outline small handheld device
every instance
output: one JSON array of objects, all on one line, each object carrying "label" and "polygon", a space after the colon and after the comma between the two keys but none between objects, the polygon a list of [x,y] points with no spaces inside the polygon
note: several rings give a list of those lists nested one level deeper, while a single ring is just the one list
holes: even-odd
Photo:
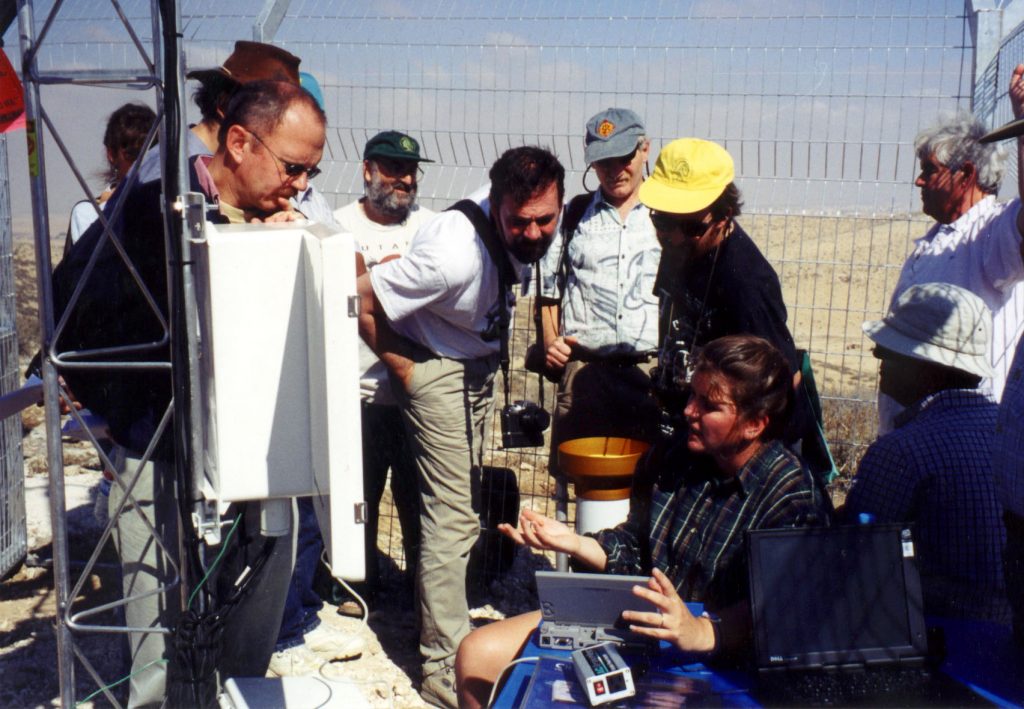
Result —
[{"label": "small handheld device", "polygon": [[574,651],[571,655],[577,679],[584,690],[591,707],[635,696],[635,689],[630,667],[625,663],[614,644],[606,643]]}]

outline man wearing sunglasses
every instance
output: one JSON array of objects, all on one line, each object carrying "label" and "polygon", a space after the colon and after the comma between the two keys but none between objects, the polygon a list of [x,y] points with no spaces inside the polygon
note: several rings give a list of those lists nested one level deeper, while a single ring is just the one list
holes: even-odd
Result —
[{"label": "man wearing sunglasses", "polygon": [[[657,374],[659,391],[671,413],[681,412],[686,400],[672,400],[686,393],[680,387],[688,375],[685,359],[692,362],[695,351],[708,342],[724,335],[753,334],[768,340],[786,356],[795,374],[800,368],[793,339],[786,325],[787,313],[776,272],[736,220],[742,207],[740,191],[735,184],[733,159],[720,145],[704,140],[683,137],[668,144],[659,154],[653,174],[640,186],[639,199],[651,209],[651,220],[663,249],[656,286],[661,297],[662,312],[660,334],[663,346],[658,358],[661,373],[668,372],[673,381],[662,382]],[[802,420],[791,425],[795,432],[805,430]],[[790,432],[786,437],[789,443],[800,435]]]},{"label": "man wearing sunglasses", "polygon": [[389,370],[390,379],[414,453],[420,485],[421,544],[417,578],[421,627],[420,650],[423,661],[421,696],[434,705],[456,707],[453,661],[459,644],[470,630],[465,580],[469,553],[479,534],[479,520],[473,499],[482,465],[484,427],[493,402],[493,384],[501,347],[501,320],[508,314],[516,281],[521,280],[525,264],[536,262],[547,251],[557,227],[564,191],[564,169],[552,153],[538,147],[520,147],[507,150],[490,169],[491,188],[472,194],[474,221],[458,209],[441,212],[419,229],[405,256],[379,264],[357,279],[361,305],[360,334]]},{"label": "man wearing sunglasses", "polygon": [[545,373],[558,382],[552,429],[550,471],[556,471],[558,445],[563,441],[590,436],[621,436],[651,441],[656,437],[659,409],[650,391],[647,360],[657,347],[657,301],[653,286],[662,252],[646,209],[638,195],[651,145],[642,122],[634,111],[611,107],[591,117],[586,126],[584,157],[598,178],[599,188],[595,193],[579,195],[569,202],[559,234],[541,265],[541,314]]},{"label": "man wearing sunglasses", "polygon": [[[234,50],[221,66],[189,70],[186,77],[199,83],[193,94],[194,103],[200,112],[200,121],[192,126],[187,134],[187,153],[190,160],[200,156],[211,156],[216,152],[220,129],[230,101],[242,86],[257,81],[283,81],[305,88],[323,109],[322,92],[314,77],[298,70],[301,59],[281,48],[270,44],[240,40],[235,43]],[[322,194],[310,183],[290,199],[291,207],[310,220],[334,225],[331,208]],[[160,179],[159,148],[154,146],[144,155],[138,169],[140,183]],[[300,165],[291,163],[287,168],[293,178],[302,173],[311,181],[321,171],[315,165],[308,173]]]},{"label": "man wearing sunglasses", "polygon": [[[139,471],[132,497],[154,527],[145,524],[132,503],[121,509],[122,487],[116,484],[109,497],[114,537],[123,566],[126,627],[176,628],[180,613],[179,586],[169,586],[178,573],[166,560],[178,557],[178,516],[170,429],[159,438],[148,462],[142,464],[143,455],[167,410],[172,393],[168,370],[144,368],[112,373],[105,370],[68,371],[67,382],[82,402],[107,420],[116,446],[112,454],[121,480],[127,481]],[[311,96],[293,82],[252,82],[240,88],[227,108],[214,156],[196,158],[190,165],[191,190],[205,195],[208,207],[207,220],[221,223],[266,220],[288,205],[288,200],[304,186],[323,154],[326,118]],[[160,341],[168,318],[167,259],[164,249],[161,184],[158,180],[130,185],[121,218],[113,225],[118,238],[153,300],[149,302],[133,279],[125,276],[125,268],[110,240],[100,241],[104,229],[99,222],[86,231],[54,273],[54,294],[60,311],[95,251],[96,260],[65,335],[70,348],[91,349]],[[293,539],[286,538],[274,547],[251,587],[225,619],[222,652],[215,664],[223,676],[261,676],[266,672],[278,633],[294,561]],[[129,706],[161,704],[165,695],[168,661],[175,657],[173,634],[129,634],[132,666]],[[241,518],[244,531],[227,549],[219,575],[208,582],[228,596],[238,572],[265,549],[266,541],[260,534],[259,506],[243,503],[230,507],[227,515]],[[149,350],[135,356],[143,362],[169,358],[169,353]],[[156,533],[165,553],[153,543],[153,528]]]},{"label": "man wearing sunglasses", "polygon": [[[414,579],[420,539],[418,484],[415,467],[396,400],[391,391],[386,368],[364,342],[360,341],[363,462],[363,487],[367,505],[366,526],[366,598],[371,598],[379,582],[376,544],[380,504],[390,468],[391,478],[390,487],[400,521],[407,579]],[[416,204],[420,164],[433,162],[421,155],[419,143],[409,135],[391,130],[376,134],[366,143],[363,156],[364,197],[334,211],[335,219],[343,229],[353,235],[366,269],[405,254],[416,231],[436,213]]]}]

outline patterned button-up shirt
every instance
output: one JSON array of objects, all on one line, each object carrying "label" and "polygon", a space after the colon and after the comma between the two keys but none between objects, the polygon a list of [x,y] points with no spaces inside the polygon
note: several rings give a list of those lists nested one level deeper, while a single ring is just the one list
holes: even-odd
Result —
[{"label": "patterned button-up shirt", "polygon": [[1006,538],[992,473],[992,446],[998,407],[986,391],[951,389],[931,394],[901,413],[896,419],[897,429],[875,441],[865,454],[846,500],[847,517],[869,512],[880,522],[911,522],[927,613],[1005,621],[1008,617],[1001,558]]},{"label": "patterned button-up shirt", "polygon": [[779,442],[767,443],[733,478],[723,479],[710,457],[691,454],[686,447],[686,436],[678,436],[661,447],[654,447],[638,465],[628,519],[617,527],[594,535],[607,554],[607,571],[620,574],[649,574],[653,566],[671,578],[683,600],[704,602],[712,611],[746,600],[748,588],[744,536],[745,530],[822,524],[828,522],[830,506],[798,459]]},{"label": "patterned button-up shirt", "polygon": [[541,264],[542,295],[562,299],[562,334],[576,336],[580,345],[602,355],[626,354],[650,351],[658,347],[658,301],[653,292],[661,251],[647,208],[641,204],[635,205],[623,222],[616,208],[606,202],[598,191],[583,214],[565,253],[567,275],[563,284],[558,271],[563,254],[563,240],[560,229]]}]

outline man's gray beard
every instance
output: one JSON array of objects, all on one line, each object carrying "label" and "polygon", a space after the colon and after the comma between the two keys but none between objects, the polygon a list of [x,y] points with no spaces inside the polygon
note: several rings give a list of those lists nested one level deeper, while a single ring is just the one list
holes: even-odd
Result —
[{"label": "man's gray beard", "polygon": [[415,203],[417,188],[413,187],[408,194],[412,197],[407,204],[399,203],[398,198],[398,190],[393,188],[389,193],[385,194],[384,189],[379,183],[375,184],[376,180],[364,183],[365,197],[377,211],[399,221],[405,221]]}]

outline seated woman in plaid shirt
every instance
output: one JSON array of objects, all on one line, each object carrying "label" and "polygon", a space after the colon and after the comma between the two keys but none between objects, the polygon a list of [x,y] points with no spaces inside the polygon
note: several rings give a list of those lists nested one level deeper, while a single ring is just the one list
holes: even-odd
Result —
[{"label": "seated woman in plaid shirt", "polygon": [[[752,529],[822,524],[828,521],[832,509],[799,459],[778,441],[793,404],[792,376],[786,358],[766,340],[748,335],[722,337],[707,344],[698,355],[689,398],[684,411],[689,428],[649,450],[637,465],[628,519],[617,527],[589,535],[579,535],[565,525],[524,508],[517,529],[502,524],[502,531],[517,542],[542,550],[569,553],[578,567],[618,574],[651,574],[647,587],[635,587],[636,595],[651,602],[660,612],[624,611],[623,618],[635,632],[672,643],[683,651],[712,654],[740,650],[750,637],[744,531]],[[539,610],[495,623],[471,633],[461,644],[456,661],[457,684],[461,707],[483,704],[500,672],[521,648],[541,619]],[[683,600],[701,602],[721,620],[690,614]]]}]

